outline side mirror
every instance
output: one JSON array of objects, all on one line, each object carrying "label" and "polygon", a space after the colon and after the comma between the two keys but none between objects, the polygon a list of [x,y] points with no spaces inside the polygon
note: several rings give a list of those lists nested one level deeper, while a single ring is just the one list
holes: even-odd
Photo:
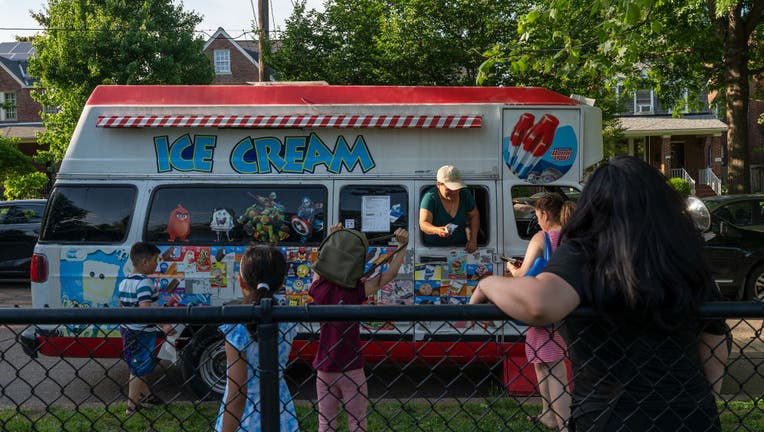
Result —
[{"label": "side mirror", "polygon": [[709,210],[699,198],[691,196],[686,199],[687,205],[687,213],[690,215],[696,226],[701,232],[705,232],[709,230],[711,223],[711,218]]}]

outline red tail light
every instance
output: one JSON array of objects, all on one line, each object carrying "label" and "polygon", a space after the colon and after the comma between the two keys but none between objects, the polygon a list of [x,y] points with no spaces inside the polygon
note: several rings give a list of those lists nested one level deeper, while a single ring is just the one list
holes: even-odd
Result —
[{"label": "red tail light", "polygon": [[35,282],[39,283],[47,281],[48,275],[48,264],[47,259],[45,255],[37,254],[33,254],[30,269],[30,276],[31,282]]}]

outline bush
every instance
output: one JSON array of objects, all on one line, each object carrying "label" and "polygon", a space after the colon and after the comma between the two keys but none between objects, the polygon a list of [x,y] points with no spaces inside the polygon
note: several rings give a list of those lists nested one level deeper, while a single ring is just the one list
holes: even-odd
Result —
[{"label": "bush", "polygon": [[47,185],[49,180],[46,174],[42,172],[32,172],[16,177],[8,178],[3,182],[4,192],[4,196],[6,200],[21,199],[27,199],[42,198],[44,189]]},{"label": "bush", "polygon": [[673,177],[668,180],[668,184],[675,190],[684,198],[688,197],[691,193],[691,189],[690,185],[685,179]]}]

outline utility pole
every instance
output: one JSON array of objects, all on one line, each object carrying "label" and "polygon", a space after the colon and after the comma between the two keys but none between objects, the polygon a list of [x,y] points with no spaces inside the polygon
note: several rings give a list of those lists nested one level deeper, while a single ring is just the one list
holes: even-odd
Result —
[{"label": "utility pole", "polygon": [[261,82],[265,82],[270,81],[269,73],[264,62],[264,52],[268,44],[267,44],[269,32],[269,12],[268,14],[269,5],[268,0],[258,0],[258,36],[259,57],[258,62],[258,80]]}]

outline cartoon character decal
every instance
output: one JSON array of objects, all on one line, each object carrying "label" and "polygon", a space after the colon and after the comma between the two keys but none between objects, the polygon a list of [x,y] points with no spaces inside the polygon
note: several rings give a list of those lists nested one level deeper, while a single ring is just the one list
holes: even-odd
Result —
[{"label": "cartoon character decal", "polygon": [[267,198],[259,195],[254,196],[256,203],[248,207],[236,221],[242,225],[245,232],[259,241],[275,244],[280,240],[284,240],[290,236],[289,229],[284,215],[285,207],[276,200],[277,196],[275,192],[271,192]]},{"label": "cartoon character decal", "polygon": [[290,223],[292,228],[300,237],[300,241],[304,243],[312,236],[314,232],[323,230],[324,226],[323,220],[317,218],[317,210],[323,208],[323,203],[314,203],[311,198],[306,196],[302,200],[301,204],[298,208],[296,214],[292,216]]},{"label": "cartoon character decal", "polygon": [[216,242],[220,242],[221,236],[224,232],[228,241],[232,241],[230,233],[234,226],[234,216],[226,209],[222,208],[220,209],[215,209],[214,208],[210,225],[211,230],[216,233]]},{"label": "cartoon character decal", "polygon": [[111,264],[99,261],[89,260],[83,262],[82,291],[82,298],[84,302],[88,302],[95,307],[111,304],[115,289],[115,276],[119,270],[119,266],[115,264]]},{"label": "cartoon character decal", "polygon": [[184,242],[188,242],[188,237],[191,230],[191,220],[190,213],[179,203],[177,207],[170,212],[169,218],[166,230],[169,236],[169,241],[172,242],[176,241],[176,238]]}]

